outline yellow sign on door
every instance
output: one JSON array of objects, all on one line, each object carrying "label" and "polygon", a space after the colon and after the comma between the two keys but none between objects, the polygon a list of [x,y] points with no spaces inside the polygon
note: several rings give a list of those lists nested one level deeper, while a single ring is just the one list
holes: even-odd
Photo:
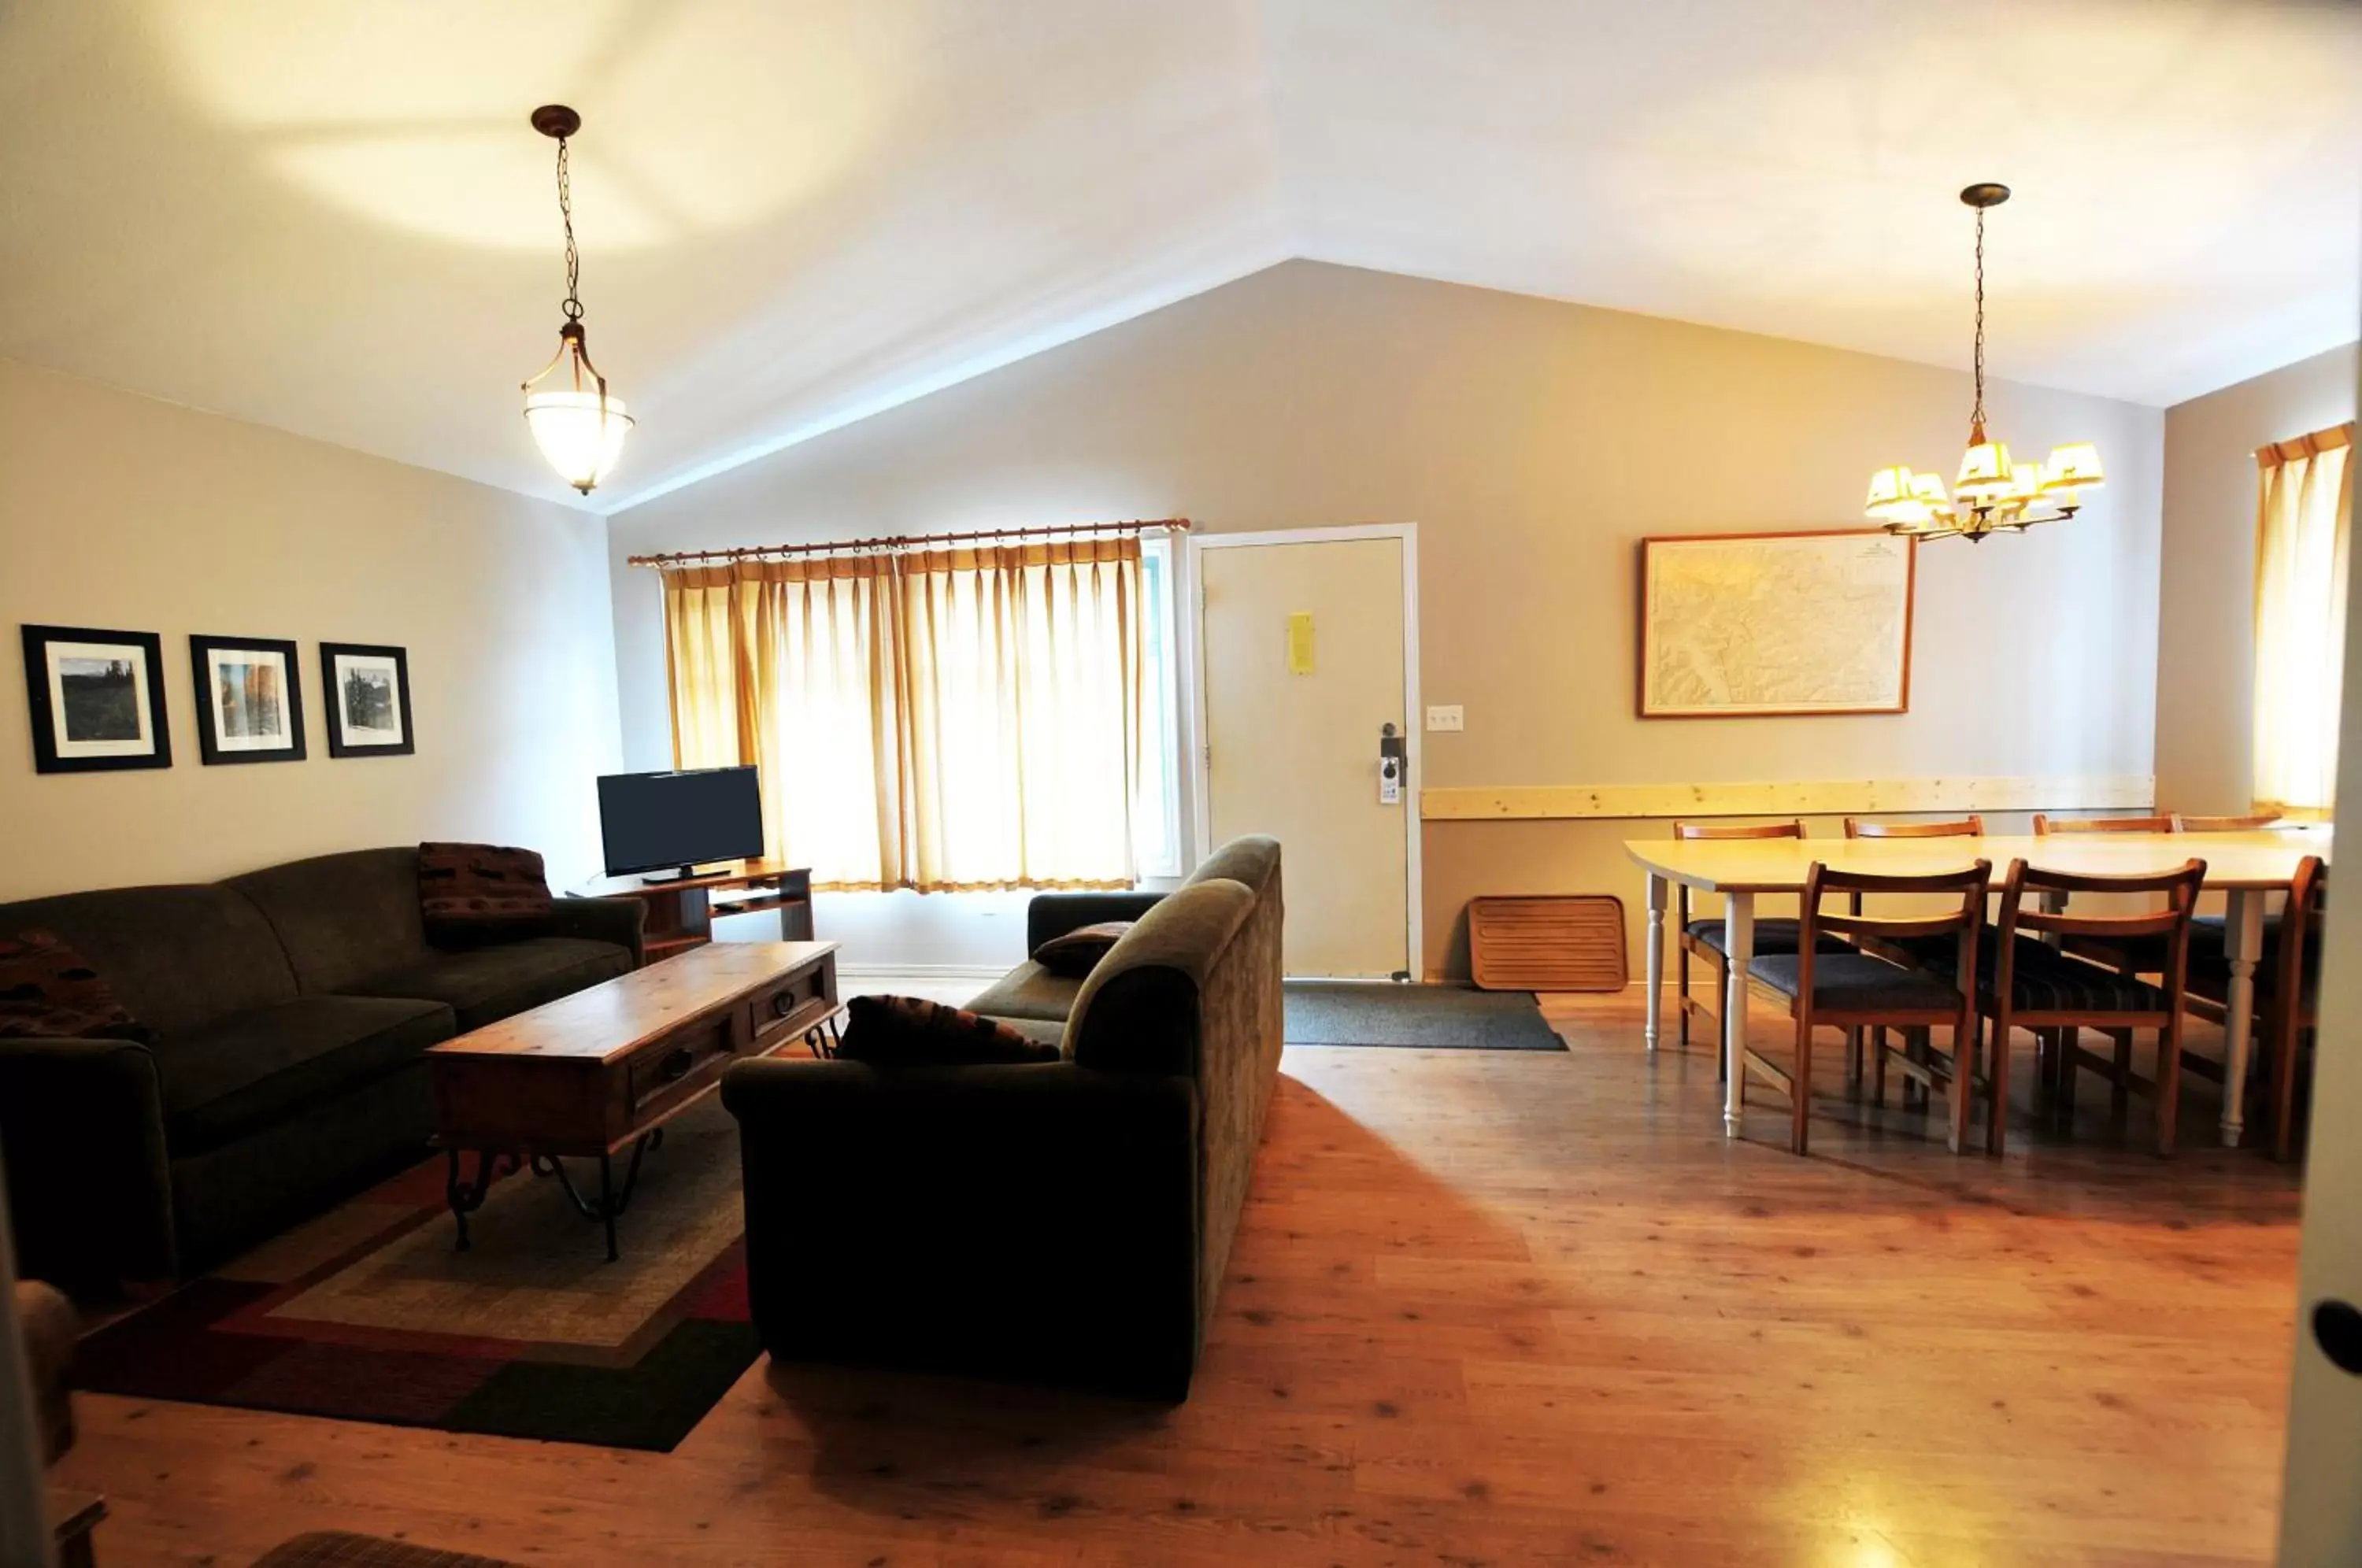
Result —
[{"label": "yellow sign on door", "polygon": [[1315,671],[1315,657],[1313,615],[1308,612],[1294,612],[1287,616],[1287,657],[1289,672],[1294,675],[1309,675]]}]

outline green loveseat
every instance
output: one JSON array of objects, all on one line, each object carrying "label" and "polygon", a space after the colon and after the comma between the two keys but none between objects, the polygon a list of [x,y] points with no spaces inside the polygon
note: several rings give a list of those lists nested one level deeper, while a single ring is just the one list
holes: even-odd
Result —
[{"label": "green loveseat", "polygon": [[[747,1061],[727,1069],[722,1098],[739,1121],[754,1320],[774,1358],[878,1362],[1094,1386],[1173,1401],[1186,1397],[1215,1306],[1276,1077],[1283,1038],[1280,849],[1275,840],[1250,837],[1226,845],[1172,895],[1048,895],[1033,900],[1029,923],[1035,941],[1096,920],[1138,919],[1085,980],[1057,981],[1025,965],[970,1005],[981,1011],[1019,999],[1036,1010],[1003,1015],[1064,1048],[1056,1063],[883,1070],[852,1061]],[[1063,988],[1068,1002],[1063,1017],[1043,1016]]]},{"label": "green loveseat", "polygon": [[310,1216],[425,1151],[433,1119],[422,1053],[431,1044],[637,967],[644,906],[636,900],[558,899],[546,924],[511,939],[450,952],[429,944],[422,921],[414,846],[316,856],[210,884],[115,889],[0,904],[0,933],[48,929],[86,958],[154,1039],[0,1039],[0,1133],[21,1273],[83,1289],[185,1275]]}]

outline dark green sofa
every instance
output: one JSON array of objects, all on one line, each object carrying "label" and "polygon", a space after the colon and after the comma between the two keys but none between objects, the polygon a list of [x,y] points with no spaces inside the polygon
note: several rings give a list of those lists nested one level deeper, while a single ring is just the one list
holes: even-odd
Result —
[{"label": "dark green sofa", "polygon": [[[1034,939],[1109,917],[1139,920],[1084,981],[1069,981],[1066,1015],[1008,1014],[1038,1037],[1061,1039],[1064,1059],[1052,1064],[881,1070],[851,1061],[747,1061],[731,1066],[722,1097],[740,1123],[752,1309],[774,1358],[877,1362],[1092,1386],[1172,1401],[1185,1397],[1212,1316],[1275,1080],[1283,1037],[1280,848],[1273,839],[1231,843],[1171,896],[1045,895],[1032,901]],[[1029,964],[970,1005],[1048,1004],[1057,988]]]},{"label": "dark green sofa", "polygon": [[0,1040],[0,1132],[21,1273],[85,1290],[191,1273],[312,1215],[424,1151],[433,1122],[422,1053],[435,1043],[637,967],[644,906],[636,900],[559,899],[546,926],[511,941],[448,952],[428,943],[421,917],[414,846],[342,853],[281,865],[215,884],[115,889],[0,904],[0,933],[49,929],[88,959],[155,1040]]}]

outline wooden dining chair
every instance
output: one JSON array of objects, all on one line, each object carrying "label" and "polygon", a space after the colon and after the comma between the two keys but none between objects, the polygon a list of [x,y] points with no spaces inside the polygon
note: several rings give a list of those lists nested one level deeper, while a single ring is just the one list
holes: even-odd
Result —
[{"label": "wooden dining chair", "polygon": [[2197,815],[2175,813],[2173,831],[2183,833],[2226,833],[2257,831],[2271,828],[2285,819],[2276,814],[2232,815]]},{"label": "wooden dining chair", "polygon": [[2036,812],[2032,818],[2033,833],[2037,836],[2080,833],[2170,833],[2176,830],[2176,817],[2169,813],[2128,817],[2101,818],[2053,818]]},{"label": "wooden dining chair", "polygon": [[[1842,820],[1847,839],[1915,839],[1982,836],[1986,829],[1981,813],[1971,813],[1963,818],[1928,822],[1885,823],[1848,816]],[[1874,1098],[1882,1103],[1885,1031],[1882,1027],[1869,1032],[1869,1046],[1875,1081]],[[1907,942],[1887,945],[1871,944],[1868,949],[1896,962],[1916,963],[1916,944]],[[1862,1040],[1858,1032],[1849,1040],[1849,1078],[1859,1079]],[[1857,891],[1850,899],[1851,913],[1863,913],[1862,895]],[[1924,1052],[1926,1042],[1923,1035],[1917,1043]],[[1932,939],[1940,947],[1943,938]]]},{"label": "wooden dining chair", "polygon": [[[2268,932],[2264,957],[2254,974],[2255,1039],[2263,1045],[2268,1061],[2273,1158],[2289,1160],[2294,1142],[2294,1103],[2300,1056],[2306,1037],[2317,1029],[2320,945],[2327,888],[2326,866],[2317,856],[2300,860],[2276,927]],[[2206,948],[2192,941],[2186,1002],[2190,1011],[2220,1022],[2227,1018],[2230,966],[2223,947]],[[2219,1066],[2193,1056],[2191,1067],[2219,1082],[2225,1074]]]},{"label": "wooden dining chair", "polygon": [[[1807,1153],[1814,1030],[1826,1026],[1848,1031],[1950,1029],[1953,1062],[1974,1064],[1977,1036],[1973,979],[1975,976],[1991,866],[1981,858],[1964,871],[1922,876],[1888,876],[1837,870],[1818,863],[1810,866],[1799,911],[1797,949],[1789,953],[1758,955],[1749,964],[1750,977],[1786,999],[1794,1028],[1791,1065],[1784,1069],[1750,1047],[1743,1055],[1742,1074],[1751,1071],[1783,1088],[1790,1099],[1792,1151]],[[1833,911],[1823,901],[1830,895],[1956,895],[1957,907],[1919,916],[1872,915]],[[1948,938],[1955,944],[1955,963],[1950,972],[1896,965],[1856,945]],[[1956,1099],[1948,1143],[1957,1153],[1966,1140],[1969,1105],[1964,1097]],[[1926,1063],[1911,1063],[1904,1070],[1934,1081]],[[1958,1076],[1964,1086],[1975,1077],[1966,1065]],[[1820,944],[1824,935],[1839,939],[1834,951]]]},{"label": "wooden dining chair", "polygon": [[[1684,884],[1677,891],[1677,1004],[1679,1040],[1687,1045],[1692,1014],[1714,1021],[1718,1079],[1727,1074],[1727,1037],[1720,1018],[1727,970],[1723,921],[1718,917],[1693,918],[1691,889]],[[1678,841],[1801,839],[1806,837],[1801,820],[1761,824],[1674,823],[1672,834]],[[1753,925],[1755,953],[1794,953],[1797,940],[1797,920],[1758,918]],[[1692,956],[1695,956],[1711,976],[1716,1006],[1710,1010],[1692,994],[1690,982]],[[1840,949],[1846,944],[1830,939]]]},{"label": "wooden dining chair", "polygon": [[1981,815],[1973,813],[1961,819],[1925,822],[1882,823],[1848,816],[1844,820],[1845,836],[1849,839],[1922,838],[1970,836],[1983,836],[1984,826]]},{"label": "wooden dining chair", "polygon": [[[2148,1096],[2156,1104],[2158,1152],[2173,1152],[2183,1055],[2181,1040],[2189,921],[2205,874],[2205,863],[2193,857],[2173,871],[2128,875],[2070,874],[2035,868],[2014,860],[2003,884],[1997,933],[1978,987],[1980,1010],[1991,1024],[1989,1151],[2000,1154],[2005,1137],[2011,1032],[2021,1027],[2034,1032],[2038,1043],[2038,1069],[2053,1092],[2063,1122],[2070,1122],[2076,1076],[2087,1069],[2109,1079],[2120,1106],[2128,1092]],[[2045,934],[2111,946],[2152,936],[2165,937],[2168,955],[2158,984],[2054,949],[2038,939]],[[2064,907],[2028,908],[2029,896],[2055,905],[2080,893],[2160,899],[2160,906],[2132,913],[2075,914]],[[2135,1031],[2155,1031],[2158,1040],[2155,1077],[2138,1077],[2131,1062]],[[2115,1040],[2112,1058],[2081,1048],[2083,1029],[2104,1031]]]}]

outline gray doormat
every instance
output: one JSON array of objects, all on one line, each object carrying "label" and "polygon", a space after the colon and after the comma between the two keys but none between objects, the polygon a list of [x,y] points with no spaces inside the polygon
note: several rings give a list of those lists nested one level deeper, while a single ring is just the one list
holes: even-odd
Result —
[{"label": "gray doormat", "polygon": [[1531,992],[1483,992],[1453,987],[1384,983],[1289,982],[1285,985],[1286,1042],[1290,1044],[1386,1046],[1413,1048],[1564,1051],[1568,1047],[1544,1019]]}]

